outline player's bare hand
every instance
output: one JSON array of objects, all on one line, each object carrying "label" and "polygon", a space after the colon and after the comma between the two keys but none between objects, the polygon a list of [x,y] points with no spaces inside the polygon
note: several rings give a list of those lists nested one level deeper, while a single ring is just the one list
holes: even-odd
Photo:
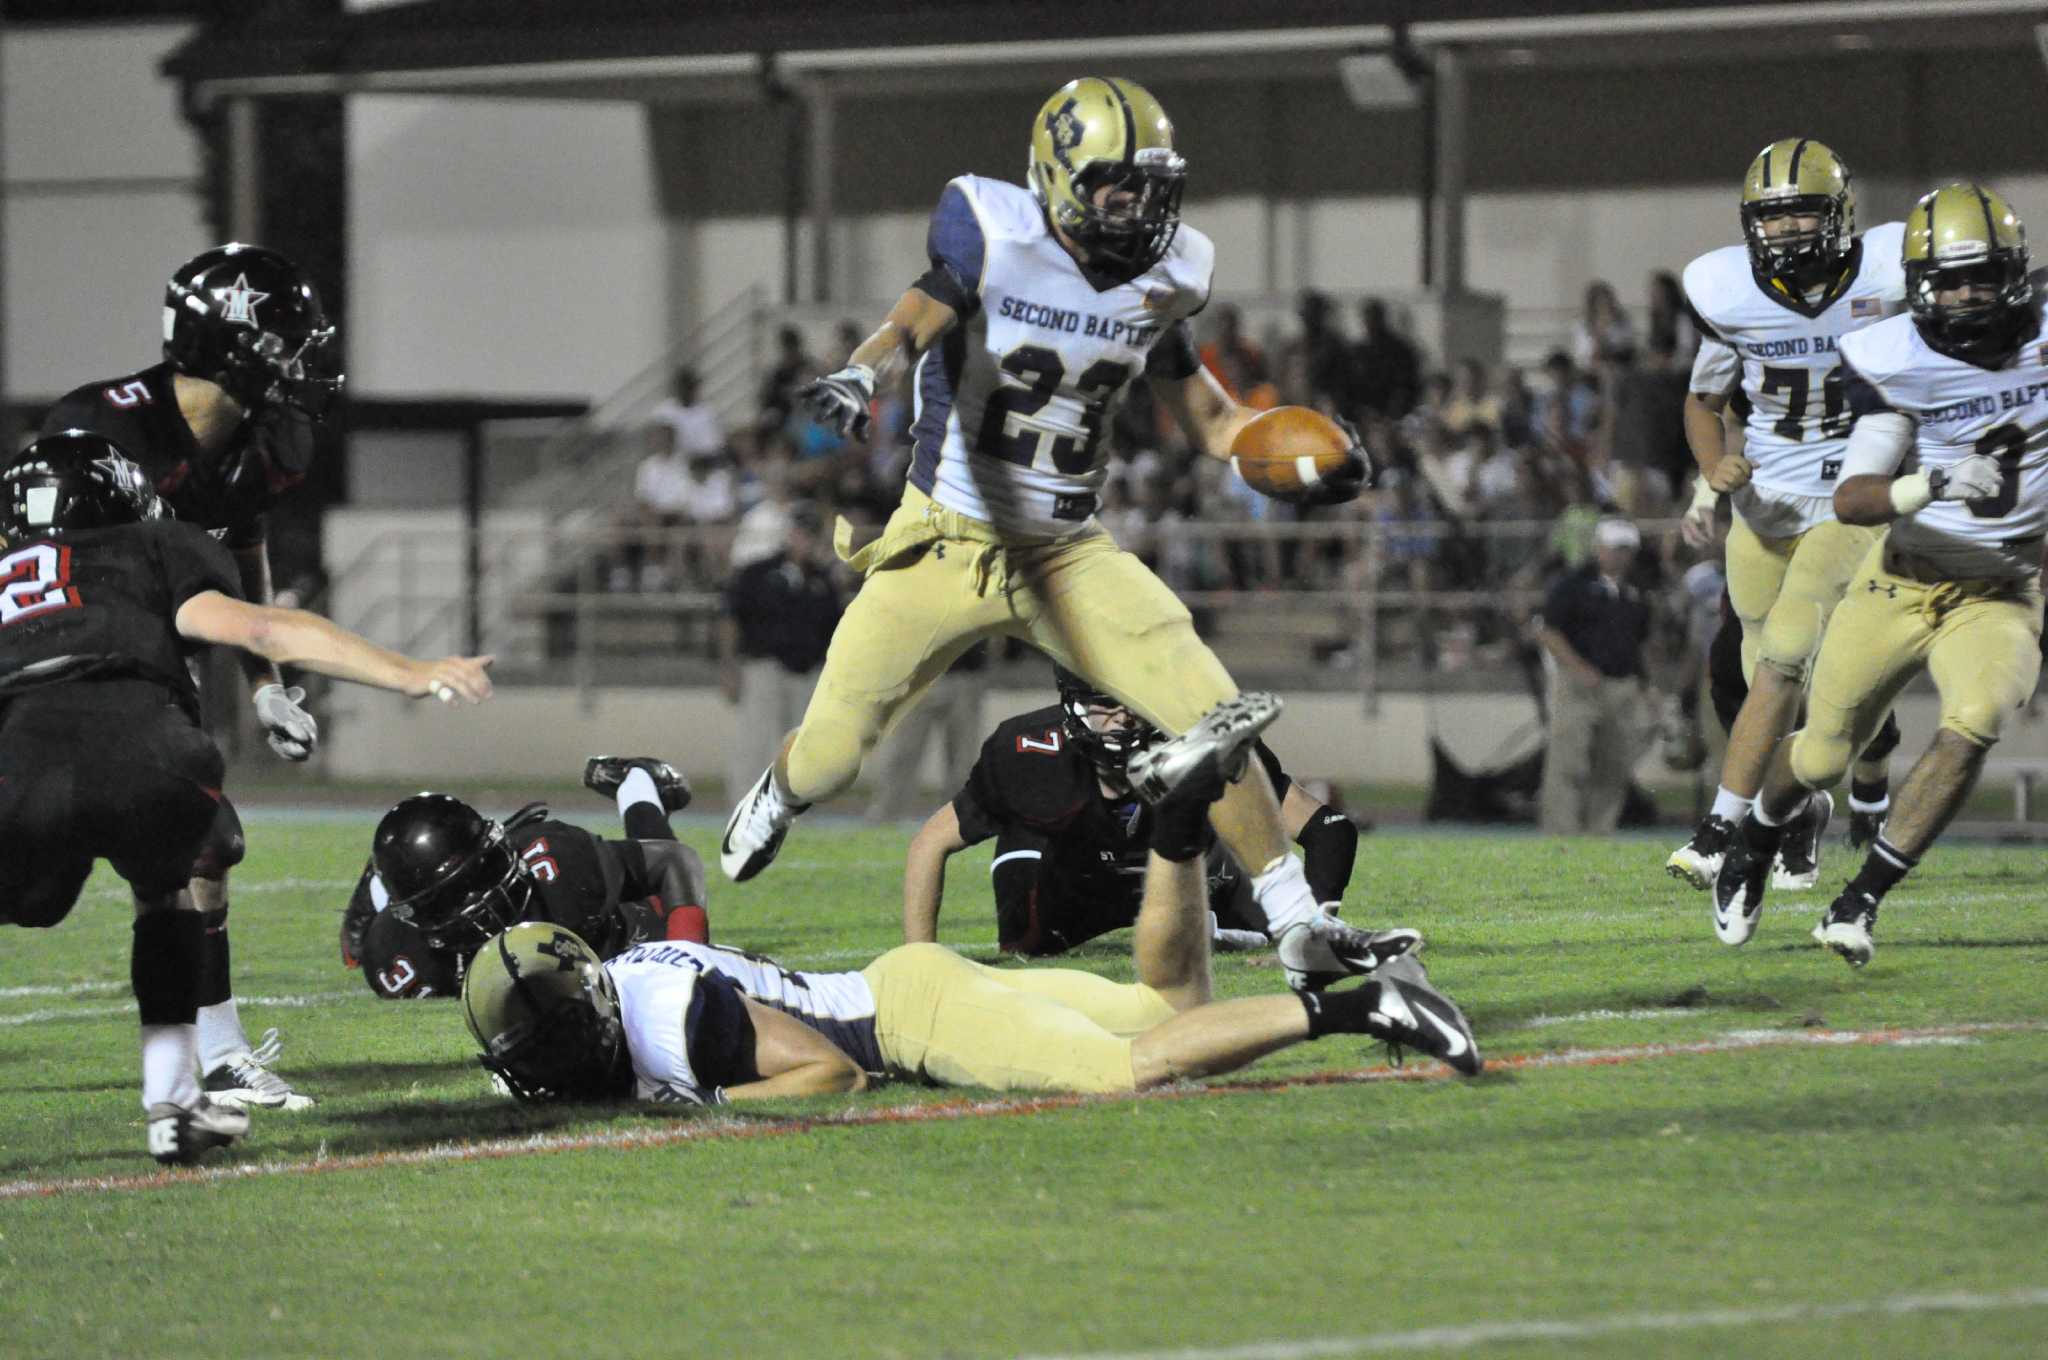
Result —
[{"label": "player's bare hand", "polygon": [[1695,550],[1705,550],[1713,544],[1715,533],[1715,512],[1712,505],[1690,507],[1680,520],[1680,533],[1683,544]]},{"label": "player's bare hand", "polygon": [[447,657],[424,665],[419,685],[406,691],[412,697],[433,697],[446,704],[467,703],[480,704],[492,696],[493,690],[487,671],[495,660],[494,656],[475,657]]},{"label": "player's bare hand", "polygon": [[817,422],[834,429],[843,437],[864,441],[869,426],[870,408],[876,385],[876,375],[873,369],[859,363],[850,365],[814,381],[801,390],[800,396],[810,407]]},{"label": "player's bare hand", "polygon": [[1754,464],[1739,454],[1726,454],[1721,457],[1707,474],[1708,484],[1715,492],[1725,494],[1738,489],[1750,481]]}]

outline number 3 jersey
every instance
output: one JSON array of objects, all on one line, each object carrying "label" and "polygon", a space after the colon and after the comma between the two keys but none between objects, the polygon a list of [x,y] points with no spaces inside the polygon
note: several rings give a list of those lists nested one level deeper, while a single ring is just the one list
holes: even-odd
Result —
[{"label": "number 3 jersey", "polygon": [[1693,393],[1722,395],[1739,388],[1748,405],[1743,453],[1755,465],[1751,482],[1733,496],[1734,507],[1753,531],[1766,538],[1791,537],[1833,517],[1832,498],[1852,418],[1838,352],[1842,337],[1904,311],[1903,222],[1871,228],[1855,244],[1841,280],[1813,303],[1753,274],[1746,246],[1725,246],[1698,257],[1683,271],[1685,297],[1706,331],[1690,382]]},{"label": "number 3 jersey", "polygon": [[2048,270],[2033,276],[2035,324],[2031,338],[2000,366],[1988,369],[1942,353],[1929,345],[1909,316],[1898,317],[1844,339],[1843,360],[1852,370],[1852,396],[1858,412],[1887,408],[1910,417],[1916,424],[1915,455],[1921,470],[1950,467],[1976,453],[1997,459],[2001,484],[1993,495],[1966,501],[1936,501],[1890,526],[1888,545],[1938,564],[1956,578],[2033,578],[2041,569],[2044,534],[2048,534],[2048,338],[2041,329]]},{"label": "number 3 jersey", "polygon": [[752,1061],[752,1026],[739,1000],[743,997],[791,1016],[825,1036],[869,1073],[886,1071],[875,1030],[876,1002],[866,978],[859,972],[817,973],[788,970],[767,958],[721,947],[675,941],[640,945],[604,964],[619,993],[622,1019],[636,1077],[636,1095],[643,1100],[707,1103],[714,1088],[759,1079]]},{"label": "number 3 jersey", "polygon": [[239,597],[239,574],[227,550],[197,527],[169,519],[80,531],[0,547],[0,696],[36,685],[89,676],[122,676],[149,679],[170,690],[196,721],[198,700],[184,659],[199,647],[178,635],[175,616],[188,600],[208,590]]},{"label": "number 3 jersey", "polygon": [[946,508],[1018,534],[1060,537],[1092,517],[1105,473],[1105,436],[1109,419],[1132,381],[1147,370],[1171,379],[1192,375],[1196,361],[1180,323],[1205,306],[1211,286],[1213,246],[1205,235],[1183,224],[1160,263],[1129,279],[1108,279],[1084,271],[1054,236],[1035,197],[1022,186],[964,175],[950,182],[931,218],[927,244],[933,270],[919,286],[960,313],[960,321],[916,366],[911,484]]}]

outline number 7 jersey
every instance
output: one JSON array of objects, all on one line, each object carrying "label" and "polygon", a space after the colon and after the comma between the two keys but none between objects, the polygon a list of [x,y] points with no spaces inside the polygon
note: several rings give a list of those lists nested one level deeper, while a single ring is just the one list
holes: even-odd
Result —
[{"label": "number 7 jersey", "polygon": [[1939,564],[1955,578],[2032,578],[2041,570],[2044,535],[2048,535],[2048,339],[2041,330],[2048,270],[2033,275],[2035,326],[2030,338],[1997,368],[1985,368],[1932,349],[1908,316],[1895,318],[1844,340],[1843,359],[1850,366],[1858,411],[1888,408],[1910,417],[1916,424],[1915,453],[1920,469],[1949,468],[1975,453],[1997,460],[2001,484],[1993,495],[1966,501],[1936,501],[1891,525],[1887,541],[1892,547]]},{"label": "number 7 jersey", "polygon": [[1682,277],[1685,295],[1708,335],[1692,373],[1692,392],[1725,395],[1738,385],[1749,406],[1743,453],[1754,466],[1753,492],[1737,495],[1734,503],[1751,529],[1766,537],[1788,537],[1832,518],[1831,500],[1852,419],[1838,350],[1843,337],[1905,310],[1902,253],[1904,225],[1896,222],[1877,226],[1859,238],[1841,281],[1813,304],[1755,276],[1745,246],[1725,246],[1691,261]]},{"label": "number 7 jersey", "polygon": [[931,220],[928,247],[934,269],[951,276],[948,302],[965,301],[959,324],[922,356],[916,368],[911,483],[941,505],[1006,531],[1043,537],[1069,534],[1093,515],[1105,473],[1105,435],[1110,417],[1134,378],[1160,363],[1166,377],[1184,377],[1193,370],[1153,351],[1163,335],[1207,303],[1214,251],[1207,237],[1183,224],[1160,263],[1128,280],[1090,278],[1054,236],[1036,199],[1022,186],[964,175],[949,183]]}]

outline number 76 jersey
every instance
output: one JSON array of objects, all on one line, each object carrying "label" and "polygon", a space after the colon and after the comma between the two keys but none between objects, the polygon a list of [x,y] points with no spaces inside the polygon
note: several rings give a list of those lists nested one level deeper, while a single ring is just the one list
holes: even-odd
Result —
[{"label": "number 76 jersey", "polygon": [[1183,224],[1160,263],[1128,280],[1089,276],[1063,248],[1031,193],[1019,186],[974,175],[951,180],[932,216],[927,243],[934,270],[946,273],[961,322],[921,357],[916,369],[911,484],[949,509],[1017,534],[1058,537],[1072,532],[1093,515],[1104,476],[1108,421],[1133,380],[1157,364],[1166,377],[1191,374],[1178,344],[1156,347],[1164,334],[1207,303],[1214,249],[1203,234]]},{"label": "number 76 jersey", "polygon": [[1915,453],[1920,469],[1947,468],[1976,453],[1997,460],[2001,483],[1994,494],[1967,501],[1936,501],[1892,525],[1888,544],[1943,566],[1956,579],[2034,577],[2041,569],[2044,534],[2048,534],[2048,338],[2040,329],[2048,270],[2033,277],[2035,325],[2031,337],[1999,367],[1986,369],[1929,347],[1910,317],[1900,316],[1843,339],[1842,360],[1853,370],[1852,393],[1858,411],[1888,408],[1910,417],[1916,424]]},{"label": "number 76 jersey", "polygon": [[1694,367],[1691,391],[1724,395],[1739,386],[1749,405],[1743,451],[1754,467],[1756,493],[1737,497],[1736,506],[1752,529],[1768,537],[1789,537],[1832,517],[1831,502],[1851,422],[1839,352],[1843,337],[1904,311],[1903,223],[1885,223],[1860,237],[1840,278],[1827,292],[1811,302],[1753,274],[1745,246],[1726,246],[1695,259],[1684,271],[1684,292],[1709,333]]}]

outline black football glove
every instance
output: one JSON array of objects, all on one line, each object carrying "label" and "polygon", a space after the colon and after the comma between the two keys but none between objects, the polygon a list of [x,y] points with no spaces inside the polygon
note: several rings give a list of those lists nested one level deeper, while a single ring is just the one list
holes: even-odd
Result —
[{"label": "black football glove", "polygon": [[876,373],[865,365],[850,364],[835,372],[814,381],[801,390],[800,397],[809,404],[817,422],[833,428],[843,437],[861,440],[866,439],[870,418],[870,408],[876,384]]},{"label": "black football glove", "polygon": [[1334,472],[1324,477],[1304,498],[1304,504],[1322,506],[1345,504],[1355,499],[1376,480],[1378,470],[1356,427],[1345,417],[1336,414],[1334,421],[1352,440],[1344,464]]}]

